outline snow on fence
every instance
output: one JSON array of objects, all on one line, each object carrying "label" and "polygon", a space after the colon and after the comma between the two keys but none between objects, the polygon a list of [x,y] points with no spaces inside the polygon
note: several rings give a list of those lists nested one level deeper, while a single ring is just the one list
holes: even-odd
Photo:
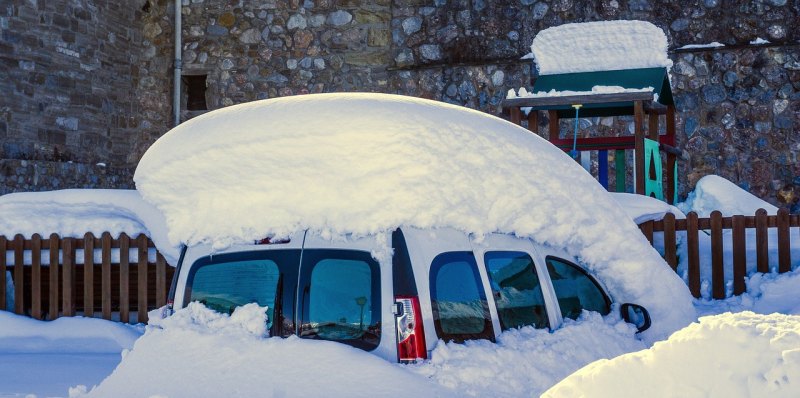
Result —
[{"label": "snow on fence", "polygon": [[7,289],[12,288],[13,312],[39,319],[81,315],[125,322],[147,322],[147,310],[160,307],[166,304],[167,291],[174,269],[170,267],[149,238],[144,233],[132,238],[123,233],[115,240],[107,231],[98,238],[91,233],[85,234],[84,238],[63,238],[54,233],[46,239],[35,233],[29,240],[18,234],[12,239],[0,235],[0,309],[7,309]]},{"label": "snow on fence", "polygon": [[[644,222],[638,226],[650,242],[655,245],[654,236],[657,231],[663,233],[663,254],[666,261],[674,270],[678,271],[679,254],[677,240],[678,232],[685,232],[685,252],[687,264],[686,277],[690,291],[696,297],[701,297],[701,246],[710,250],[710,269],[712,292],[712,299],[722,299],[726,298],[726,287],[727,279],[732,279],[732,293],[736,296],[746,291],[745,280],[748,270],[748,252],[755,255],[755,272],[770,273],[770,251],[777,252],[777,272],[782,273],[792,270],[790,227],[800,227],[800,215],[792,215],[785,209],[780,209],[776,215],[767,215],[767,210],[759,209],[753,216],[737,215],[723,217],[720,211],[713,211],[708,218],[699,218],[695,212],[690,212],[685,219],[676,219],[673,214],[667,213],[662,220]],[[698,232],[706,232],[710,237],[710,245],[701,245]],[[728,262],[733,266],[729,268],[733,278],[726,278],[725,271]],[[770,245],[770,235],[777,240],[777,250]],[[723,239],[723,233],[730,230],[730,239]],[[748,236],[755,239],[755,245],[748,241]]]}]

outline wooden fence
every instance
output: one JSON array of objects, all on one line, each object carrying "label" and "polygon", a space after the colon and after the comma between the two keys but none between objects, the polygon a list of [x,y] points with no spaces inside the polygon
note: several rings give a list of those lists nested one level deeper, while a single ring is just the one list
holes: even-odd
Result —
[{"label": "wooden fence", "polygon": [[[11,271],[14,290],[14,312],[38,319],[54,319],[60,316],[72,316],[79,315],[130,322],[132,312],[136,313],[135,322],[147,322],[147,311],[163,306],[166,302],[169,284],[174,270],[156,250],[154,244],[144,235],[133,238],[123,234],[115,240],[107,231],[98,238],[89,232],[82,238],[62,238],[53,233],[47,240],[36,234],[29,239],[17,234],[12,240],[0,235],[0,271]],[[6,309],[6,272],[0,272],[0,309]],[[155,261],[148,261],[154,252]],[[13,258],[10,264],[6,257]]]},{"label": "wooden fence", "polygon": [[673,269],[677,270],[678,261],[677,242],[677,232],[686,231],[686,252],[688,267],[688,285],[691,292],[695,297],[700,297],[701,280],[700,273],[699,231],[708,231],[711,243],[711,275],[712,295],[713,299],[722,299],[726,297],[725,287],[726,281],[724,270],[723,230],[731,230],[733,295],[743,294],[746,289],[745,283],[747,258],[746,229],[755,229],[756,271],[764,273],[769,272],[769,239],[768,228],[777,229],[777,239],[778,273],[791,271],[791,254],[790,227],[800,227],[800,215],[791,215],[783,208],[775,215],[769,216],[765,209],[759,209],[754,216],[736,215],[724,218],[719,211],[712,212],[709,218],[699,218],[696,213],[690,212],[685,219],[675,219],[674,215],[669,213],[661,221],[650,221],[640,224],[640,228],[652,245],[654,241],[654,232],[663,232],[664,246],[664,258]]}]

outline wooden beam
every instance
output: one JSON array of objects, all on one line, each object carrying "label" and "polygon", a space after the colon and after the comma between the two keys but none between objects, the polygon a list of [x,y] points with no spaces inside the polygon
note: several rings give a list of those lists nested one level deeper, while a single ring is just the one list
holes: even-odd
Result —
[{"label": "wooden beam", "polygon": [[634,162],[635,166],[635,193],[643,195],[645,194],[645,175],[644,152],[643,109],[643,105],[641,101],[634,101],[634,121],[635,143],[635,158]]},{"label": "wooden beam", "polygon": [[659,130],[659,115],[650,113],[648,116],[648,138],[655,141],[658,141],[659,135],[658,128]]},{"label": "wooden beam", "polygon": [[653,97],[653,92],[629,92],[625,93],[592,94],[588,95],[555,96],[547,97],[532,97],[508,99],[503,101],[503,107],[511,108],[518,107],[540,107],[581,104],[585,105],[590,104],[624,102],[647,101],[652,101]]},{"label": "wooden beam", "polygon": [[666,144],[670,145],[674,147],[676,145],[675,140],[675,136],[676,134],[675,129],[676,119],[675,106],[670,104],[667,108],[665,130],[665,137],[661,141]]},{"label": "wooden beam", "polygon": [[548,110],[549,124],[549,138],[550,142],[552,142],[559,139],[559,118],[556,110]]},{"label": "wooden beam", "polygon": [[531,110],[528,115],[528,130],[538,135],[538,114],[539,112],[535,110]]},{"label": "wooden beam", "polygon": [[511,122],[517,125],[519,125],[521,120],[521,112],[519,108],[520,107],[512,107],[510,110],[510,116]]}]

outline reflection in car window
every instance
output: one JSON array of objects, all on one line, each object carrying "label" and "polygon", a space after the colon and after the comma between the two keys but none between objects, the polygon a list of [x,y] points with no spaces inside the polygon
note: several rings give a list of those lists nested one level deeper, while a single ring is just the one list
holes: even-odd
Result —
[{"label": "reflection in car window", "polygon": [[368,350],[377,347],[380,337],[380,281],[377,263],[365,252],[338,250],[304,250],[303,269],[304,280],[301,303],[304,309],[302,313],[303,319],[300,333],[301,337],[338,341]]},{"label": "reflection in car window", "polygon": [[598,312],[606,316],[610,311],[610,301],[596,282],[584,271],[576,265],[561,259],[553,257],[547,257],[546,262],[548,271],[556,294],[563,318],[577,319],[583,310]]},{"label": "reflection in car window", "polygon": [[474,257],[471,252],[451,252],[438,255],[432,262],[430,274],[431,294],[434,323],[438,336],[444,340],[450,340],[460,342],[469,339],[493,339],[493,333],[489,316],[486,298],[481,286],[480,279]]},{"label": "reflection in car window", "polygon": [[236,307],[255,302],[262,306],[268,306],[268,326],[271,327],[273,319],[276,297],[280,277],[279,268],[275,262],[268,260],[250,260],[201,265],[196,269],[191,282],[191,290],[190,301],[199,301],[209,308],[224,313],[231,314]]},{"label": "reflection in car window", "polygon": [[539,328],[548,328],[549,324],[544,299],[539,280],[531,257],[524,252],[497,251],[486,253],[484,257],[486,267],[497,308],[498,316],[502,330],[530,325]]}]

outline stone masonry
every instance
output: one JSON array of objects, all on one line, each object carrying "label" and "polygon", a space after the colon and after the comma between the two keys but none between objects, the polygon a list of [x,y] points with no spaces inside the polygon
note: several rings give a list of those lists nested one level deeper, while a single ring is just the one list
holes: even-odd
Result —
[{"label": "stone masonry", "polygon": [[[537,31],[564,23],[616,19],[645,19],[662,28],[668,37],[674,66],[671,79],[679,113],[678,142],[690,157],[681,163],[680,189],[684,195],[701,176],[712,173],[721,175],[773,203],[796,209],[800,190],[800,138],[795,132],[800,126],[800,34],[795,27],[800,17],[800,2],[782,0],[728,1],[716,0],[686,1],[622,0],[581,1],[565,0],[372,0],[182,0],[184,75],[204,77],[207,109],[215,109],[252,100],[317,92],[368,91],[404,94],[469,106],[492,114],[502,114],[501,103],[509,89],[529,88],[536,75],[531,60],[521,60]],[[0,98],[0,139],[4,161],[54,162],[58,164],[86,164],[81,172],[98,177],[63,181],[59,166],[40,167],[51,177],[14,185],[3,181],[21,180],[15,173],[31,173],[25,166],[6,167],[6,180],[0,179],[0,192],[73,186],[131,187],[132,167],[150,144],[171,127],[174,3],[165,0],[95,1],[8,0],[0,10],[0,88],[11,95]],[[631,120],[582,119],[583,134],[627,134]],[[726,45],[720,49],[678,50],[682,45],[716,42]],[[188,99],[184,90],[182,120],[194,117],[203,110],[185,110]],[[759,37],[770,43],[750,44]]]}]

